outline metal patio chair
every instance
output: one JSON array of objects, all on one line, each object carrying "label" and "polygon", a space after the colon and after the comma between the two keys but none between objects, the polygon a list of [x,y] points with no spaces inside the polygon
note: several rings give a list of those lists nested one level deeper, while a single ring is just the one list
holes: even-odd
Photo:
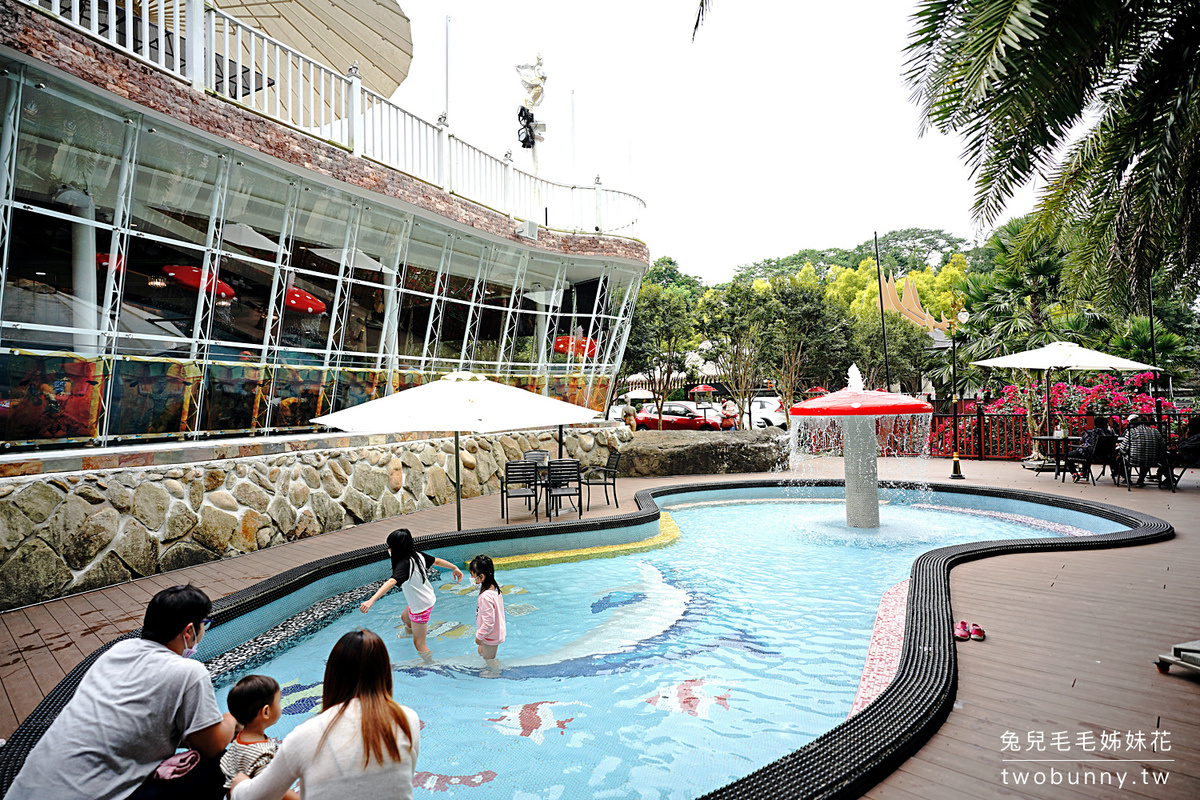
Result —
[{"label": "metal patio chair", "polygon": [[539,520],[539,505],[540,497],[537,464],[531,461],[509,461],[505,465],[504,479],[501,488],[501,505],[502,517],[511,522],[508,507],[511,498],[522,498],[531,503],[535,517],[535,522]]},{"label": "metal patio chair", "polygon": [[616,482],[620,459],[620,452],[610,452],[605,466],[595,466],[589,467],[583,472],[582,483],[588,487],[588,497],[587,506],[590,511],[590,495],[592,486],[604,486],[605,500],[608,505],[608,489],[611,485],[613,492],[613,501],[619,509],[619,500],[617,499]]}]

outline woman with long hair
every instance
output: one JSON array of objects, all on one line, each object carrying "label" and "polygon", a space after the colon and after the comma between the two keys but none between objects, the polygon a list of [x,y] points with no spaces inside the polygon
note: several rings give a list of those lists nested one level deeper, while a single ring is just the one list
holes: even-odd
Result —
[{"label": "woman with long hair", "polygon": [[328,658],[324,678],[321,715],[302,724],[284,738],[277,753],[262,773],[252,779],[240,774],[233,779],[231,800],[278,800],[298,778],[301,782],[304,800],[378,800],[382,799],[411,800],[413,775],[419,750],[420,722],[415,712],[393,701],[391,661],[382,638],[362,628],[344,634],[335,645]]}]

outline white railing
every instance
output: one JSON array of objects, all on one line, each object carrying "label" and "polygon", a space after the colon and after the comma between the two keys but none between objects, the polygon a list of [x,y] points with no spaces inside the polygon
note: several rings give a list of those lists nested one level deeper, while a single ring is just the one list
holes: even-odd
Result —
[{"label": "white railing", "polygon": [[361,135],[362,155],[425,181],[438,185],[442,185],[440,128],[406,111],[375,92],[363,88],[361,94],[363,99]]},{"label": "white railing", "polygon": [[351,80],[217,9],[208,7],[205,16],[205,48],[209,55],[206,61],[205,87],[222,97],[290,126],[344,146],[350,146]]},{"label": "white railing", "polygon": [[200,0],[102,0],[19,0],[123,52],[217,96],[317,138],[323,139],[514,218],[534,221],[558,230],[633,236],[646,206],[642,200],[630,194],[603,188],[598,178],[593,186],[564,185],[514,169],[510,159],[499,159],[453,136],[444,125],[429,123],[363,86],[354,66],[344,75]]}]

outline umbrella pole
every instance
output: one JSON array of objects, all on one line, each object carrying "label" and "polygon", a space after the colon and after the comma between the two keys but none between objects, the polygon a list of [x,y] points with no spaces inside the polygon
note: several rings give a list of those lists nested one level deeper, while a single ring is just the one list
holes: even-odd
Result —
[{"label": "umbrella pole", "polygon": [[454,433],[455,482],[456,486],[456,518],[458,531],[462,531],[461,500],[461,476],[459,446],[459,433],[456,429]]},{"label": "umbrella pole", "polygon": [[558,458],[561,459],[563,458],[563,447],[564,425],[558,425]]}]

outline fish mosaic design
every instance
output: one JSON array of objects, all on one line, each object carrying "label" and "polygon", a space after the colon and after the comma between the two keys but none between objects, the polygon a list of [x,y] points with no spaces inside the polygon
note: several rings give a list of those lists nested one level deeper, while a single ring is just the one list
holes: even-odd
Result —
[{"label": "fish mosaic design", "polygon": [[522,616],[532,612],[538,610],[536,606],[526,603],[519,603],[505,607],[506,616]]},{"label": "fish mosaic design", "polygon": [[501,710],[507,712],[499,718],[487,720],[496,724],[494,727],[503,734],[525,737],[537,744],[542,744],[547,733],[556,730],[561,735],[565,734],[567,724],[573,721],[575,717],[568,717],[560,720],[555,717],[555,708],[564,709],[569,706],[588,706],[578,702],[561,703],[556,701],[542,701],[518,706],[504,706]]},{"label": "fish mosaic design", "polygon": [[441,621],[430,626],[428,630],[428,636],[435,637],[439,639],[454,638],[459,638],[465,635],[473,629],[471,627],[459,622],[449,621]]},{"label": "fish mosaic design", "polygon": [[280,686],[282,714],[287,715],[310,714],[315,710],[319,711],[321,705],[323,684],[319,682],[308,684],[302,684],[295,680]]},{"label": "fish mosaic design", "polygon": [[702,679],[691,679],[677,685],[659,688],[658,694],[646,699],[645,702],[659,708],[676,713],[685,713],[692,716],[707,719],[714,705],[729,710],[729,694],[715,695],[701,688],[706,684]]},{"label": "fish mosaic design", "polygon": [[599,614],[606,610],[640,602],[646,599],[646,594],[638,592],[616,591],[607,594],[592,604],[591,609],[591,614]]},{"label": "fish mosaic design", "polygon": [[459,596],[471,593],[478,593],[479,587],[470,583],[464,585],[456,583],[447,583],[439,587],[438,591],[449,592]]},{"label": "fish mosaic design", "polygon": [[497,776],[497,772],[486,770],[472,775],[462,776],[454,776],[444,775],[428,772],[416,772],[413,777],[413,787],[435,792],[443,792],[455,787],[477,787],[494,780]]},{"label": "fish mosaic design", "polygon": [[525,594],[529,592],[524,588],[513,585],[504,585],[500,587],[501,593],[505,595],[516,594]]}]

